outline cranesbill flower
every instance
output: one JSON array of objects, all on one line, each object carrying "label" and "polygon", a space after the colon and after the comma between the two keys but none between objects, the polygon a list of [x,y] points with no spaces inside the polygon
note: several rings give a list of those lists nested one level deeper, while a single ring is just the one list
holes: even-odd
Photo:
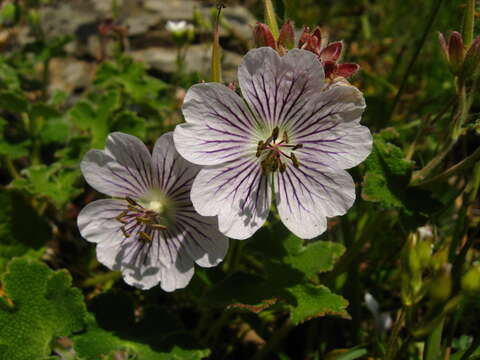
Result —
[{"label": "cranesbill flower", "polygon": [[187,286],[194,273],[194,263],[204,267],[216,266],[224,257],[228,247],[228,241],[218,230],[217,219],[201,216],[194,210],[190,198],[191,184],[200,167],[189,163],[176,153],[171,133],[165,134],[158,139],[151,154],[143,143],[134,136],[116,132],[109,135],[105,150],[90,150],[81,162],[81,170],[87,182],[98,191],[113,197],[112,199],[97,200],[87,205],[78,216],[78,225],[82,236],[87,240],[97,244],[97,259],[108,268],[121,271],[124,279],[127,283],[142,289],[147,289],[159,284],[166,292]]},{"label": "cranesbill flower", "polygon": [[325,231],[328,217],[344,214],[354,204],[355,188],[352,178],[344,169],[351,168],[364,160],[371,151],[372,139],[369,129],[359,124],[365,104],[361,91],[345,82],[326,82],[323,69],[315,54],[305,50],[293,49],[281,58],[272,48],[262,47],[248,52],[239,68],[238,77],[243,98],[222,84],[208,83],[195,85],[187,92],[183,108],[186,123],[177,126],[174,132],[175,145],[182,156],[193,163],[205,166],[198,174],[193,183],[191,196],[194,207],[201,215],[218,217],[220,231],[232,238],[241,239],[248,238],[263,225],[269,213],[273,188],[279,214],[285,225],[295,234],[303,238],[312,238]]}]

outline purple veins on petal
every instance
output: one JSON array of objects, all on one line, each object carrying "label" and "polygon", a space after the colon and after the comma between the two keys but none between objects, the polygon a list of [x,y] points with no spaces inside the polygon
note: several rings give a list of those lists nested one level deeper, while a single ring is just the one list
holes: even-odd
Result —
[{"label": "purple veins on petal", "polygon": [[[167,292],[186,286],[193,275],[194,263],[203,266],[215,266],[222,260],[228,247],[228,240],[218,230],[217,220],[211,217],[207,218],[191,210],[186,216],[186,211],[193,208],[190,198],[191,185],[200,168],[182,158],[174,148],[172,133],[165,134],[158,139],[151,155],[143,143],[135,137],[120,133],[113,133],[109,137],[105,151],[95,150],[88,153],[82,161],[82,171],[88,182],[98,190],[121,199],[97,200],[87,205],[79,214],[78,221],[80,232],[86,240],[97,243],[97,259],[111,269],[120,270],[125,281],[132,286],[147,289],[159,284]],[[196,243],[208,245],[197,247],[194,257],[189,249]],[[188,233],[180,229],[196,229]],[[123,182],[118,184],[119,175]],[[210,262],[204,259],[215,259]]]},{"label": "purple veins on petal", "polygon": [[343,214],[352,206],[355,195],[353,180],[344,170],[359,164],[371,153],[372,139],[369,129],[359,124],[366,102],[360,91],[345,81],[325,81],[325,70],[317,55],[305,50],[293,49],[281,57],[273,49],[264,47],[249,51],[238,69],[238,80],[243,98],[222,85],[210,83],[195,85],[187,93],[183,109],[186,123],[177,126],[174,132],[175,145],[180,154],[191,163],[204,166],[198,173],[193,182],[191,195],[193,206],[201,215],[217,217],[220,231],[231,238],[244,239],[252,235],[264,222],[268,214],[272,197],[272,190],[276,192],[277,206],[281,219],[292,232],[301,237],[312,238],[326,230],[326,218]]}]

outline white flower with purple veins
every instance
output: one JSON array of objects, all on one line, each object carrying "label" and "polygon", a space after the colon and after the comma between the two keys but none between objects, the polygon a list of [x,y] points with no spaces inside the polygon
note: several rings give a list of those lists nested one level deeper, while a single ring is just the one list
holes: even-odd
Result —
[{"label": "white flower with purple veins", "polygon": [[183,109],[186,123],[177,126],[174,133],[175,144],[180,154],[192,163],[205,165],[194,180],[191,195],[194,207],[201,215],[218,217],[220,231],[232,238],[241,239],[248,238],[263,225],[269,213],[273,189],[279,215],[288,229],[301,238],[312,238],[325,231],[328,217],[345,214],[355,200],[355,184],[346,170],[362,162],[371,151],[372,139],[369,129],[359,124],[365,105],[364,98],[359,90],[345,82],[326,82],[321,64],[314,53],[294,48],[281,58],[272,48],[258,48],[248,52],[239,68],[238,77],[243,98],[227,87],[217,83],[196,84],[187,92]]},{"label": "white flower with purple veins", "polygon": [[228,239],[218,231],[217,220],[213,217],[203,217],[194,210],[190,198],[191,185],[199,170],[198,166],[189,163],[176,153],[171,133],[165,134],[158,139],[151,155],[144,143],[133,136],[121,133],[111,133],[108,138],[105,150],[90,150],[81,162],[81,170],[87,182],[98,191],[113,197],[112,199],[97,200],[87,205],[78,216],[78,225],[82,236],[87,240],[97,244],[97,259],[108,268],[121,271],[125,281],[129,284],[145,290],[159,284],[166,292],[185,287],[193,276],[195,263],[203,267],[213,267],[223,260],[228,247]]}]

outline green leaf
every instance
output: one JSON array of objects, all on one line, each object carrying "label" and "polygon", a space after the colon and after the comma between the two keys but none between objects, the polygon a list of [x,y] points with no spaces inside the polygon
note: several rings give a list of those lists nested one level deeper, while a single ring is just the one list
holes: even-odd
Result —
[{"label": "green leaf", "polygon": [[46,198],[52,201],[57,208],[61,208],[83,191],[75,186],[79,179],[80,173],[78,169],[64,169],[60,163],[56,163],[49,166],[41,165],[32,166],[22,171],[26,178],[16,179],[11,183],[13,188],[26,191],[34,195]]},{"label": "green leaf", "polygon": [[20,90],[20,80],[16,69],[11,66],[5,62],[5,60],[0,57],[0,84],[2,88],[7,88],[13,90]]},{"label": "green leaf", "polygon": [[0,189],[0,273],[3,273],[6,265],[12,257],[26,255],[30,256],[34,258],[39,258],[43,253],[43,248],[46,242],[50,239],[51,233],[49,225],[42,217],[38,216],[34,210],[24,199],[19,193]]},{"label": "green leaf", "polygon": [[[89,319],[89,324],[86,332],[73,337],[75,351],[84,360],[96,360],[120,351],[125,351],[136,358],[148,360],[181,359],[199,360],[209,355],[209,350],[203,348],[196,343],[195,339],[185,331],[179,319],[163,307],[145,307],[143,319],[136,323],[135,319],[133,302],[127,294],[117,291],[113,291],[101,295],[94,299],[92,307],[96,315],[96,320],[92,315]],[[119,318],[118,314],[123,314]]]},{"label": "green leaf", "polygon": [[74,107],[69,112],[69,116],[75,125],[84,130],[90,131],[92,138],[92,146],[96,148],[103,148],[105,143],[106,138],[111,129],[114,113],[120,109],[121,105],[121,98],[119,90],[111,90],[103,94],[94,98],[95,102],[89,102],[82,100],[76,103]]},{"label": "green leaf", "polygon": [[302,272],[309,278],[318,273],[325,272],[331,270],[337,259],[341,257],[345,250],[344,246],[342,244],[324,241],[316,241],[303,246],[303,241],[299,238],[291,234],[283,243],[287,251],[288,255],[283,258],[282,262],[287,265]]},{"label": "green leaf", "polygon": [[1,298],[3,305],[0,311],[0,360],[26,360],[47,358],[51,352],[51,343],[57,336],[68,336],[83,329],[85,325],[86,315],[86,308],[80,290],[71,287],[71,278],[67,271],[53,271],[43,263],[22,258],[18,258],[11,261],[3,278],[2,285],[5,295]]},{"label": "green leaf", "polygon": [[29,108],[29,104],[22,93],[14,91],[4,90],[0,92],[0,109],[9,111],[13,113],[18,113],[27,112]]},{"label": "green leaf", "polygon": [[111,127],[111,131],[118,131],[127,133],[138,137],[142,139],[145,138],[146,132],[146,128],[145,119],[138,117],[135,113],[128,111],[123,111],[116,115],[114,119]]},{"label": "green leaf", "polygon": [[307,320],[328,315],[334,315],[349,318],[348,314],[345,310],[349,302],[342,297],[332,293],[326,286],[316,286],[309,284],[301,284],[293,287],[289,288],[289,292],[293,295],[296,301],[295,305],[289,305],[291,321],[296,325]]},{"label": "green leaf", "polygon": [[374,135],[374,141],[372,153],[365,162],[366,167],[366,171],[363,182],[362,194],[362,198],[368,201],[377,202],[385,208],[395,208],[401,210],[407,215],[412,215],[416,213],[425,214],[436,210],[438,206],[437,202],[432,199],[430,192],[423,190],[409,187],[410,180],[414,163],[404,159],[404,153],[400,148],[386,140],[395,137],[389,129],[388,129],[379,134]]}]

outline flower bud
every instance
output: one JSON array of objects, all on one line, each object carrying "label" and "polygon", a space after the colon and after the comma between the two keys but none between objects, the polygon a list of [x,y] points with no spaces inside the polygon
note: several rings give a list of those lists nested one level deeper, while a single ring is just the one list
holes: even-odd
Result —
[{"label": "flower bud", "polygon": [[341,41],[337,41],[339,42],[334,42],[330,44],[324,49],[323,49],[321,53],[320,58],[322,61],[329,61],[336,62],[339,58],[342,52],[343,44]]},{"label": "flower bud", "polygon": [[266,46],[271,48],[276,49],[275,40],[273,35],[271,31],[266,24],[258,23],[257,24],[253,29],[253,33],[255,45],[258,47],[262,47]]},{"label": "flower bud", "polygon": [[459,32],[455,31],[451,33],[447,44],[447,42],[443,34],[439,32],[439,41],[442,49],[442,53],[445,59],[449,65],[451,72],[455,75],[459,75],[460,71],[461,71],[465,56],[465,51],[462,36]]},{"label": "flower bud", "polygon": [[279,46],[282,46],[287,49],[290,49],[294,47],[294,29],[293,25],[291,21],[287,20],[283,25],[280,31],[278,42]]},{"label": "flower bud", "polygon": [[466,274],[464,274],[462,278],[461,283],[462,290],[470,294],[472,294],[480,292],[480,266],[476,266],[476,267],[469,269]]},{"label": "flower bud", "polygon": [[429,293],[430,297],[434,300],[443,301],[447,300],[451,293],[452,288],[451,265],[449,264],[445,264],[436,275],[433,280],[430,286]]},{"label": "flower bud", "polygon": [[357,64],[351,63],[347,63],[343,64],[339,64],[336,69],[335,71],[335,75],[338,76],[345,77],[343,78],[348,78],[356,74],[360,68],[361,67]]},{"label": "flower bud", "polygon": [[463,76],[467,79],[475,79],[480,73],[480,35],[474,41],[468,50],[465,56],[465,60],[463,64]]},{"label": "flower bud", "polygon": [[448,44],[449,61],[452,73],[457,74],[460,72],[465,57],[465,53],[462,36],[459,32],[454,31],[450,36]]}]

